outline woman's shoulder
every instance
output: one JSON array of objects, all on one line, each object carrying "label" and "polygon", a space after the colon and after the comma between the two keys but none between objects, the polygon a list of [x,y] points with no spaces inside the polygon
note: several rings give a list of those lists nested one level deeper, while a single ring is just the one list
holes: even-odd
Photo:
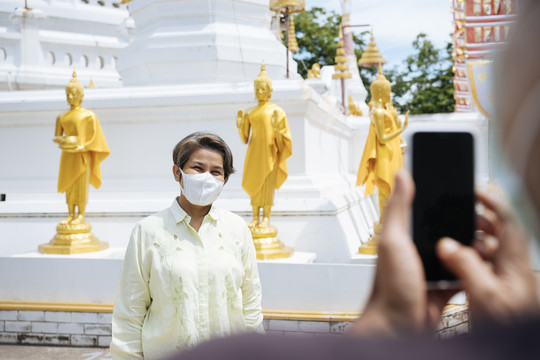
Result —
[{"label": "woman's shoulder", "polygon": [[219,207],[213,206],[212,211],[216,212],[220,219],[223,218],[223,220],[229,221],[245,225],[247,226],[247,225],[243,219],[238,215],[228,210]]},{"label": "woman's shoulder", "polygon": [[157,228],[162,228],[166,224],[167,220],[170,215],[170,209],[169,208],[162,210],[146,217],[139,221],[136,225],[136,227],[143,231],[151,230]]},{"label": "woman's shoulder", "polygon": [[236,214],[228,210],[227,210],[213,206],[212,211],[215,211],[218,216],[220,221],[226,226],[230,229],[236,230],[240,232],[244,232],[247,228],[247,223],[243,218]]}]

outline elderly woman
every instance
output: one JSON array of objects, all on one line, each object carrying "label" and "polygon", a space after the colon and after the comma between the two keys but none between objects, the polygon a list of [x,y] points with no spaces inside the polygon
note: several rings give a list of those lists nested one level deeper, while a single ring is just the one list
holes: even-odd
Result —
[{"label": "elderly woman", "polygon": [[261,289],[258,275],[255,251],[250,232],[245,222],[238,216],[213,205],[234,169],[231,151],[221,137],[206,133],[194,133],[181,140],[175,147],[173,153],[173,177],[180,185],[180,194],[169,208],[148,217],[139,222],[134,229],[126,252],[119,289],[113,311],[111,352],[113,359],[157,359],[173,352],[191,347],[212,337],[247,331],[263,332],[261,308]]}]

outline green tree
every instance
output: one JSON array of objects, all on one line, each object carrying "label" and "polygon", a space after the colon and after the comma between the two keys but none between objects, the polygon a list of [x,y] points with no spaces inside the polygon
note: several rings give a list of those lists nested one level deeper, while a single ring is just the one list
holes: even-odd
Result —
[{"label": "green tree", "polygon": [[404,62],[405,67],[401,72],[395,69],[388,74],[392,85],[395,105],[401,113],[409,109],[412,114],[453,112],[455,107],[452,63],[452,44],[448,43],[445,49],[437,49],[428,38],[426,34],[420,33],[413,42],[414,53],[406,58]]},{"label": "green tree", "polygon": [[[298,63],[298,71],[305,79],[307,76],[307,71],[314,63],[318,63],[322,66],[335,64],[335,58],[338,46],[339,34],[339,28],[341,24],[341,16],[332,11],[329,12],[322,8],[315,7],[310,10],[297,14],[294,19],[295,25],[295,35],[297,39],[299,48],[299,52],[292,56]],[[357,56],[362,53],[365,46],[363,39],[353,34],[353,40],[355,47],[355,51]]]},{"label": "green tree", "polygon": [[[391,83],[392,87],[394,104],[399,111],[403,113],[408,110],[413,114],[428,113],[453,112],[455,107],[451,51],[453,46],[449,43],[445,49],[438,49],[428,38],[426,34],[420,33],[413,42],[414,53],[408,56],[404,61],[404,67],[384,68],[384,74]],[[335,64],[335,59],[339,37],[339,27],[341,23],[341,16],[332,11],[328,12],[322,8],[313,8],[295,16],[295,27],[299,50],[293,57],[298,63],[298,71],[303,77],[307,77],[307,71],[314,63],[318,63],[322,66]],[[369,38],[369,32],[365,31],[358,36],[353,32],[353,39],[355,55],[359,59],[364,51]],[[367,103],[371,96],[369,86],[377,75],[377,68],[360,68],[360,75],[368,93]]]},{"label": "green tree", "polygon": [[[455,104],[452,65],[452,44],[448,43],[444,49],[437,49],[429,39],[426,34],[420,33],[413,42],[414,53],[410,55],[403,61],[404,67],[394,67],[390,69],[383,69],[385,77],[391,82],[393,95],[392,101],[400,113],[404,113],[408,110],[413,114],[453,112]],[[370,100],[369,84],[375,79],[376,75],[371,68],[360,68],[360,72],[363,77],[364,83],[368,89],[368,97],[366,101]]]}]

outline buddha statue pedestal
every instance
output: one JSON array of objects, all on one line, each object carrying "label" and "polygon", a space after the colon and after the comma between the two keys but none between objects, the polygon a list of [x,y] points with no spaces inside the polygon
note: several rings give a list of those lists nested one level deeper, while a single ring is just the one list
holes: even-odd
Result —
[{"label": "buddha statue pedestal", "polygon": [[364,243],[360,246],[358,251],[360,254],[369,255],[376,255],[377,253],[377,244],[380,233],[382,229],[382,225],[378,221],[374,223],[374,234],[369,237],[368,242]]},{"label": "buddha statue pedestal", "polygon": [[57,233],[51,241],[47,244],[39,245],[38,250],[40,253],[51,254],[67,254],[65,255],[99,251],[107,249],[109,247],[108,243],[99,241],[91,232],[91,226],[89,223],[75,224],[62,222],[56,226]]},{"label": "buddha statue pedestal", "polygon": [[250,227],[256,251],[256,257],[260,260],[269,260],[289,257],[294,253],[294,249],[284,246],[277,236],[277,230],[274,226],[263,227],[259,227]]}]

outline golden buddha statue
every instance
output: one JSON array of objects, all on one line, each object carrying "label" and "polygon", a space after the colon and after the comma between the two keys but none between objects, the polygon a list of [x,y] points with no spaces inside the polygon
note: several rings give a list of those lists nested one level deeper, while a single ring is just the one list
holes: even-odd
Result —
[{"label": "golden buddha statue", "polygon": [[[392,102],[385,103],[385,107],[389,112],[394,120],[395,123],[397,128],[401,128],[402,126],[401,120],[398,113],[397,109],[393,106]],[[401,136],[399,136],[400,140],[400,147],[402,155],[403,157],[407,147],[406,143]]]},{"label": "golden buddha statue", "polygon": [[354,116],[362,116],[363,114],[362,110],[358,107],[356,105],[351,95],[348,95],[348,101],[349,115]]},{"label": "golden buddha statue", "polygon": [[[260,75],[254,80],[255,95],[258,101],[258,105],[245,113],[241,110],[237,113],[236,124],[242,141],[248,145],[243,174],[242,186],[251,198],[253,219],[249,224],[255,242],[258,258],[269,258],[286,257],[290,255],[290,251],[284,250],[276,236],[278,230],[270,224],[270,216],[273,203],[275,189],[279,189],[287,177],[287,168],[286,159],[292,155],[292,143],[291,134],[286,115],[282,108],[269,102],[272,94],[272,83],[265,70],[264,64],[262,64]],[[259,239],[264,239],[265,247],[258,243]],[[261,208],[263,213],[261,222],[260,217]],[[268,248],[266,252],[264,248]]]},{"label": "golden buddha statue", "polygon": [[375,185],[377,187],[380,213],[380,220],[375,225],[375,237],[364,253],[373,253],[375,249],[373,244],[380,229],[381,220],[384,214],[385,204],[387,199],[393,190],[395,173],[403,166],[401,142],[401,134],[408,124],[408,111],[402,126],[397,111],[391,102],[391,85],[382,73],[382,69],[379,65],[379,75],[370,87],[372,95],[370,103],[370,127],[358,172],[357,185],[366,185],[365,195],[373,193]]},{"label": "golden buddha statue", "polygon": [[318,63],[314,63],[311,68],[312,69],[308,69],[307,74],[307,78],[310,79],[316,79],[320,78],[320,70],[321,68],[319,64]]},{"label": "golden buddha statue", "polygon": [[101,187],[101,178],[100,163],[109,155],[110,151],[96,115],[91,111],[81,107],[84,94],[83,87],[77,79],[74,70],[73,77],[66,87],[66,97],[70,107],[69,111],[57,117],[54,141],[62,149],[58,182],[58,193],[66,193],[66,200],[68,207],[68,217],[59,223],[57,227],[57,233],[50,243],[39,246],[39,252],[65,254],[98,251],[109,246],[105,243],[100,242],[90,233],[91,227],[86,221],[85,211],[88,200],[88,189],[90,183],[96,188]]}]

